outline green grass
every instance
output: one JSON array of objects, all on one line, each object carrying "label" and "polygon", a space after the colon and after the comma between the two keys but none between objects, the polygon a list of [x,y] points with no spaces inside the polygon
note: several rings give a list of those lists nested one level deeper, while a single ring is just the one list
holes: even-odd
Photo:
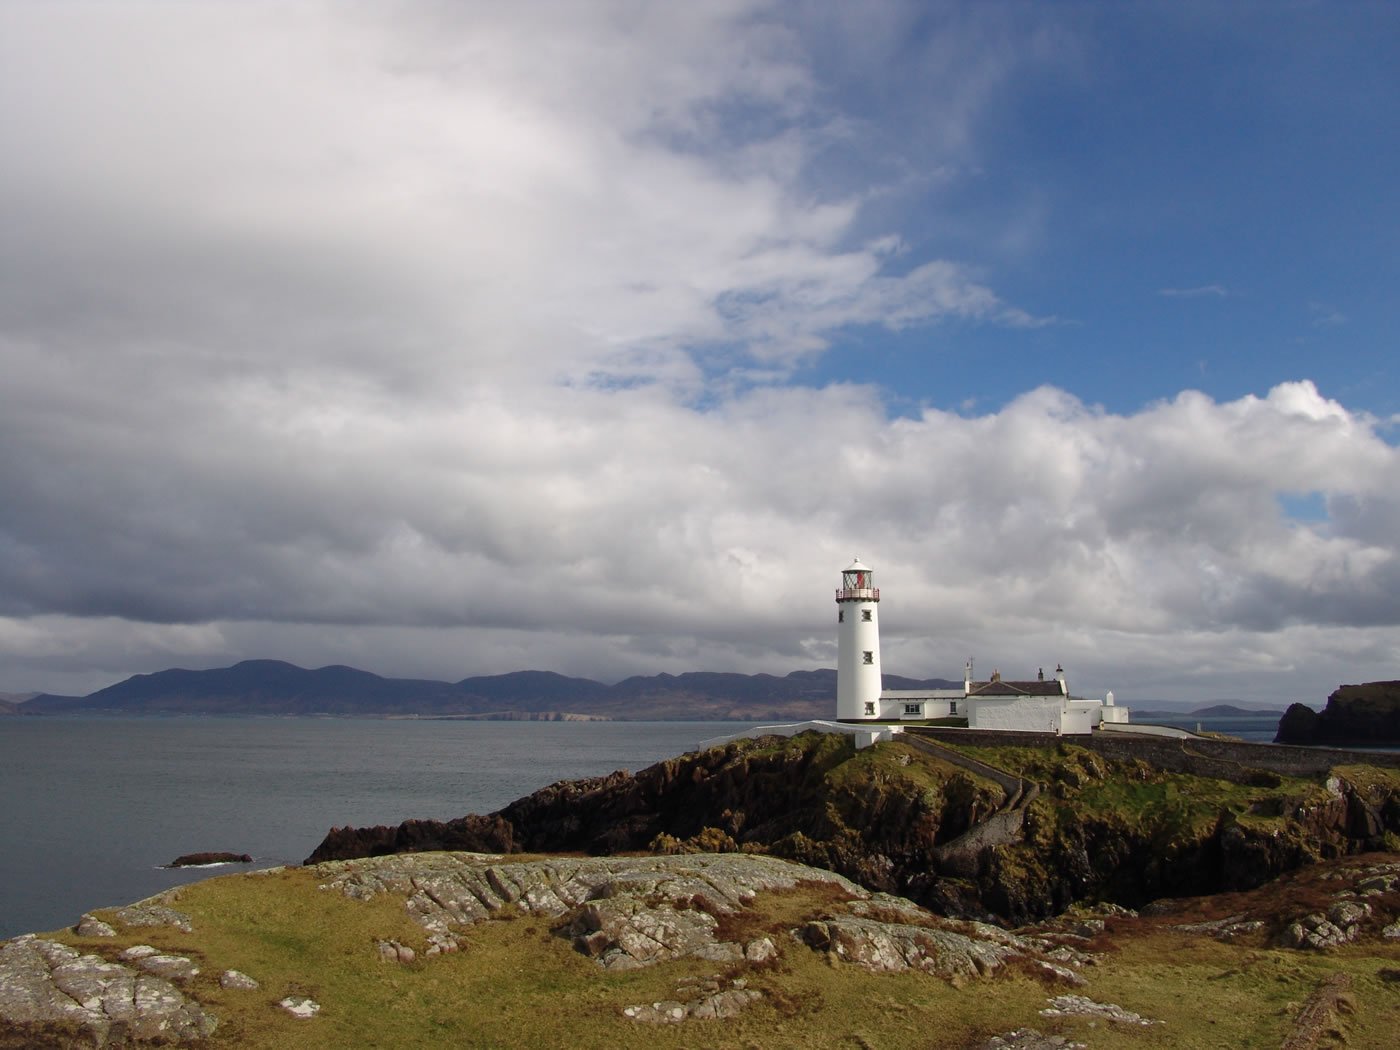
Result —
[{"label": "green grass", "polygon": [[[1063,743],[1056,748],[976,747],[957,745],[959,751],[1042,784],[1059,809],[1076,819],[1108,819],[1132,828],[1193,836],[1207,833],[1226,812],[1246,825],[1257,827],[1282,824],[1285,814],[1319,795],[1323,788],[1312,779],[1276,777],[1277,786],[1247,785],[1216,778],[1161,771],[1141,762],[1117,762],[1080,747]],[[1382,778],[1396,771],[1354,767]],[[1392,782],[1400,787],[1400,774]]]}]

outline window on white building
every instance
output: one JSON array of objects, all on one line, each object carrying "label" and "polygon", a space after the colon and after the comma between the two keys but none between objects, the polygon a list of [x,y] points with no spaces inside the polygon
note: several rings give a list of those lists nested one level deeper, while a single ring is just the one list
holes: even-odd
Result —
[{"label": "window on white building", "polygon": [[873,651],[863,651],[863,663],[867,665],[873,664]]},{"label": "window on white building", "polygon": [[922,705],[919,703],[904,703],[904,712],[905,716],[911,716],[918,717],[922,716]]},{"label": "window on white building", "polygon": [[875,703],[866,701],[864,706],[866,715],[875,715]]},{"label": "window on white building", "polygon": [[872,619],[872,611],[868,609],[861,609],[861,618],[863,622],[870,622]]},{"label": "window on white building", "polygon": [[838,610],[838,623],[844,622],[844,610]]}]

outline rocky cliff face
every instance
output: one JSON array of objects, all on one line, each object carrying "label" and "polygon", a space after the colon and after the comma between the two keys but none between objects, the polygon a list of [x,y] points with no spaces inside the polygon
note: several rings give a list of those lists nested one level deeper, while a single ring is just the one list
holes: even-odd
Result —
[{"label": "rocky cliff face", "polygon": [[1327,744],[1361,746],[1400,744],[1400,680],[1341,686],[1331,694],[1323,711],[1318,713],[1302,704],[1291,704],[1280,722],[1275,742],[1295,744]]},{"label": "rocky cliff face", "polygon": [[1003,759],[1045,790],[1027,804],[1015,838],[963,852],[949,847],[1005,808],[1003,788],[900,743],[855,752],[844,737],[809,735],[792,740],[743,741],[661,762],[640,772],[552,785],[495,813],[446,822],[410,821],[395,827],[333,828],[307,862],[443,849],[507,853],[746,852],[770,854],[833,870],[872,889],[902,894],[946,915],[1024,923],[1062,911],[1078,901],[1102,899],[1134,907],[1154,899],[1251,888],[1308,862],[1383,847],[1387,833],[1400,832],[1400,777],[1385,772],[1366,777],[1337,775],[1320,784],[1263,774],[1250,786],[1156,771],[1142,762],[1115,762],[1071,745],[1035,755],[1008,748]]}]

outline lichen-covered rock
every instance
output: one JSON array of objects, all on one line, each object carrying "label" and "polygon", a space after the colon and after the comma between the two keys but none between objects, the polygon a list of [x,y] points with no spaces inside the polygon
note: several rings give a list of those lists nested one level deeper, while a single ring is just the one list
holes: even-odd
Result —
[{"label": "lichen-covered rock", "polygon": [[707,912],[696,909],[677,909],[669,904],[651,905],[645,897],[620,896],[590,902],[582,906],[566,931],[572,935],[575,947],[609,969],[629,969],[684,957],[696,957],[732,961],[742,958],[742,950],[736,945],[718,943],[714,934],[719,921]]},{"label": "lichen-covered rock", "polygon": [[191,959],[183,956],[171,954],[155,954],[138,959],[135,964],[140,970],[174,981],[186,981],[198,975],[200,971]]},{"label": "lichen-covered rock", "polygon": [[[318,865],[319,888],[364,901],[386,893],[404,897],[407,912],[429,932],[429,955],[456,948],[455,930],[492,918],[508,908],[557,920],[555,930],[606,969],[624,970],[687,957],[729,964],[765,964],[781,955],[781,946],[767,935],[734,942],[719,936],[723,918],[745,910],[759,893],[815,884],[829,887],[830,907],[794,932],[802,943],[878,973],[914,969],[949,977],[965,978],[994,973],[1013,957],[1040,962],[1046,979],[1073,984],[1080,982],[1072,967],[1084,963],[1086,955],[981,923],[938,918],[904,898],[871,893],[834,873],[766,856],[738,854],[611,858],[605,857],[511,861],[496,855],[442,853],[397,855]],[[380,956],[403,961],[395,942],[381,942]],[[673,1007],[652,1005],[643,1012],[663,1021]]]},{"label": "lichen-covered rock", "polygon": [[187,933],[194,932],[190,916],[169,906],[165,899],[165,894],[160,896],[129,905],[116,912],[116,918],[123,924],[129,927],[155,927],[168,926]]},{"label": "lichen-covered rock", "polygon": [[449,932],[431,932],[427,937],[428,945],[425,954],[429,956],[454,952],[461,946],[457,937]]},{"label": "lichen-covered rock", "polygon": [[751,963],[764,963],[776,958],[779,954],[776,944],[768,937],[764,937],[751,941],[745,945],[743,951],[744,958]]},{"label": "lichen-covered rock", "polygon": [[1082,995],[1069,994],[1055,997],[1049,1000],[1049,1006],[1040,1010],[1040,1014],[1047,1017],[1078,1016],[1109,1020],[1120,1023],[1141,1026],[1149,1026],[1163,1022],[1147,1019],[1116,1004],[1096,1002]]},{"label": "lichen-covered rock", "polygon": [[622,1015],[636,1022],[647,1024],[679,1024],[689,1019],[704,1020],[727,1020],[738,1016],[745,1008],[762,998],[762,993],[746,987],[743,981],[739,979],[723,989],[713,982],[696,997],[686,1001],[668,1000],[625,1007]]},{"label": "lichen-covered rock", "polygon": [[760,892],[793,888],[799,880],[829,883],[853,897],[868,897],[869,893],[839,875],[765,856],[733,855],[690,855],[667,857],[565,857],[516,862],[493,855],[463,853],[399,854],[344,862],[328,862],[315,867],[323,889],[336,890],[353,899],[368,900],[385,893],[406,896],[409,914],[427,930],[469,925],[490,918],[510,904],[530,914],[558,917],[590,901],[622,897],[652,897],[675,903],[701,901],[712,914],[736,912]]},{"label": "lichen-covered rock", "polygon": [[1266,926],[1263,920],[1248,918],[1244,915],[1233,915],[1221,919],[1192,923],[1173,925],[1173,929],[1186,933],[1210,935],[1221,941],[1231,941],[1257,932]]},{"label": "lichen-covered rock", "polygon": [[[404,895],[408,914],[430,933],[430,954],[453,950],[457,944],[450,931],[492,918],[508,906],[547,918],[568,919],[561,927],[579,949],[610,969],[624,969],[684,957],[734,962],[747,957],[748,947],[715,940],[719,916],[738,912],[760,892],[793,889],[799,881],[827,883],[849,897],[869,897],[866,891],[838,875],[769,857],[741,855],[696,855],[618,858],[554,858],[532,861],[509,861],[494,855],[442,853],[398,855],[318,865],[321,889],[334,890],[359,901],[385,894]],[[766,959],[777,952],[772,949],[753,948]]]},{"label": "lichen-covered rock", "polygon": [[407,964],[413,962],[416,958],[416,954],[413,949],[395,940],[381,940],[376,943],[376,949],[381,961]]},{"label": "lichen-covered rock", "polygon": [[1370,904],[1357,901],[1343,900],[1333,905],[1328,912],[1328,919],[1335,925],[1344,929],[1357,926],[1365,919],[1371,916],[1373,910]]},{"label": "lichen-covered rock", "polygon": [[797,938],[813,949],[832,953],[836,958],[872,972],[896,972],[913,969],[948,977],[988,976],[1014,958],[1037,956],[1039,952],[1034,944],[1007,934],[994,939],[979,939],[954,930],[883,922],[856,917],[807,922],[794,931]]},{"label": "lichen-covered rock", "polygon": [[1330,922],[1320,913],[1313,913],[1304,916],[1287,926],[1279,937],[1279,943],[1285,947],[1300,948],[1322,951],[1345,943],[1350,939],[1346,931]]},{"label": "lichen-covered rock", "polygon": [[1372,916],[1373,908],[1368,902],[1344,899],[1333,904],[1326,913],[1310,913],[1289,924],[1279,936],[1279,943],[1287,947],[1323,951],[1356,940],[1362,931],[1364,921]]},{"label": "lichen-covered rock", "polygon": [[321,1010],[320,1004],[305,996],[288,996],[279,1001],[277,1005],[287,1013],[295,1018],[305,1020],[315,1017]]},{"label": "lichen-covered rock", "polygon": [[219,982],[221,987],[227,990],[250,991],[257,990],[261,985],[253,978],[237,970],[230,969],[223,972],[220,976]]},{"label": "lichen-covered rock", "polygon": [[111,925],[88,914],[84,914],[74,928],[74,933],[81,937],[116,937],[116,931]]},{"label": "lichen-covered rock", "polygon": [[983,1043],[979,1050],[1085,1050],[1086,1044],[1071,1041],[1064,1037],[1044,1034],[1033,1028],[1021,1028],[1011,1032],[995,1036]]},{"label": "lichen-covered rock", "polygon": [[80,952],[62,944],[27,935],[0,946],[0,1026],[19,1035],[31,1029],[38,1033],[54,1026],[79,1030],[97,1046],[105,1044],[118,1031],[121,1039],[136,1042],[182,1042],[205,1038],[216,1029],[216,1020],[164,978]]}]

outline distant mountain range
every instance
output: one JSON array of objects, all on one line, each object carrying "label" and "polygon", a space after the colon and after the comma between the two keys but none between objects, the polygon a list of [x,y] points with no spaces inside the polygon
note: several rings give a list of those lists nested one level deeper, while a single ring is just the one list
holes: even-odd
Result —
[{"label": "distant mountain range", "polygon": [[[183,714],[236,715],[436,716],[514,719],[561,719],[587,716],[620,720],[796,720],[834,716],[836,670],[799,671],[783,676],[701,672],[632,677],[613,685],[536,670],[469,678],[455,683],[384,677],[342,665],[309,670],[281,661],[249,660],[227,668],[196,671],[177,669],[136,676],[81,698],[41,694],[23,703],[19,711],[25,715],[83,713],[160,715]],[[962,683],[939,679],[915,680],[886,674],[884,681],[889,688],[955,688]]]}]

